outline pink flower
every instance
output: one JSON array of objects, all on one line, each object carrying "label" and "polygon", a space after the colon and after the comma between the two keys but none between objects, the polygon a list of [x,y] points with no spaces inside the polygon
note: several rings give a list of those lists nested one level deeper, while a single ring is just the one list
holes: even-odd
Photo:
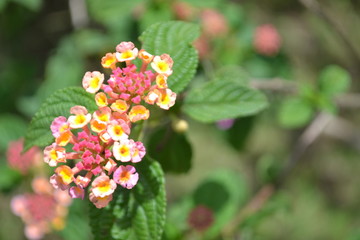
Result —
[{"label": "pink flower", "polygon": [[175,104],[176,97],[177,97],[176,93],[173,92],[169,89],[160,89],[159,92],[159,96],[157,99],[156,104],[161,108],[167,110]]},{"label": "pink flower", "polygon": [[66,117],[62,116],[58,116],[60,117],[55,118],[52,123],[50,127],[52,132],[52,135],[56,138],[60,137],[61,133],[62,133],[69,130],[69,125],[67,121]]},{"label": "pink flower", "polygon": [[104,74],[101,73],[97,71],[92,71],[94,72],[86,72],[83,78],[82,83],[85,90],[90,93],[95,93],[100,90],[102,84],[104,80]]},{"label": "pink flower", "polygon": [[216,123],[217,127],[220,129],[225,130],[230,129],[233,125],[235,121],[234,119],[223,119],[225,120],[221,120]]},{"label": "pink flower", "polygon": [[86,176],[84,177],[80,175],[78,175],[74,181],[76,185],[82,188],[86,188],[90,182],[91,180],[92,174],[87,174],[90,176]]},{"label": "pink flower", "polygon": [[84,189],[78,186],[74,186],[70,188],[69,191],[69,195],[73,198],[79,198],[84,199],[84,193],[85,195]]},{"label": "pink flower", "polygon": [[135,45],[131,42],[122,42],[116,46],[116,51],[119,52],[125,52],[129,50],[131,50],[135,48]]},{"label": "pink flower", "polygon": [[129,107],[127,103],[123,100],[117,99],[119,100],[117,100],[111,105],[111,109],[114,111],[121,113],[123,113],[127,111]]},{"label": "pink flower", "polygon": [[41,161],[41,152],[39,148],[37,147],[32,147],[31,149],[24,153],[22,153],[23,149],[23,139],[19,139],[19,140],[11,142],[9,144],[6,155],[9,166],[19,171],[23,174],[26,174],[32,166],[36,165],[37,162]]},{"label": "pink flower", "polygon": [[132,107],[129,113],[129,118],[131,122],[136,122],[140,120],[147,120],[149,117],[150,113],[148,109],[141,105],[137,105]]},{"label": "pink flower", "polygon": [[125,166],[121,165],[114,173],[114,174],[113,178],[115,182],[119,184],[123,187],[128,189],[132,189],[137,183],[139,178],[138,173],[136,173],[136,170],[134,166],[128,165]]},{"label": "pink flower", "polygon": [[160,56],[155,56],[152,63],[151,62],[151,66],[157,73],[162,74],[166,76],[168,76],[172,74],[172,69],[173,61],[171,57],[167,54],[163,54]]},{"label": "pink flower", "polygon": [[[150,111],[142,103],[144,101],[152,105],[156,103],[160,108],[168,109],[175,104],[176,95],[167,86],[168,76],[172,74],[173,59],[166,53],[159,56],[154,56],[144,50],[139,51],[132,42],[121,42],[116,48],[116,53],[108,53],[102,58],[101,63],[104,68],[110,68],[113,72],[104,84],[105,75],[97,71],[84,73],[83,86],[87,92],[95,93],[95,101],[98,109],[91,114],[84,106],[75,106],[70,109],[71,116],[67,119],[62,116],[56,117],[51,125],[51,130],[56,142],[44,149],[45,154],[44,161],[51,166],[56,166],[59,162],[68,163],[74,160],[71,164],[72,168],[66,165],[61,165],[55,169],[55,174],[49,179],[54,188],[68,191],[68,195],[74,198],[84,198],[85,190],[91,183],[89,197],[96,207],[101,208],[107,206],[118,183],[127,188],[132,188],[137,182],[139,177],[134,167],[130,166],[122,166],[122,162],[129,162],[136,163],[141,161],[147,151],[142,143],[129,139],[132,123],[150,118]],[[130,62],[137,57],[143,62],[138,72],[136,65]],[[116,66],[119,62],[126,62],[125,67]],[[155,71],[147,70],[149,63]],[[112,174],[114,179],[109,178]]]},{"label": "pink flower", "polygon": [[110,123],[107,128],[107,131],[111,137],[114,141],[118,141],[127,139],[129,134],[130,134],[130,129],[128,124],[123,120],[119,119],[120,120],[116,121],[115,120]]},{"label": "pink flower", "polygon": [[147,64],[151,62],[154,56],[147,52],[143,49],[141,49],[138,54],[138,57],[142,60]]},{"label": "pink flower", "polygon": [[122,62],[128,61],[132,60],[136,58],[138,54],[138,50],[134,45],[132,42],[121,42],[121,43],[117,45],[116,50],[117,52],[115,53],[117,61]]},{"label": "pink flower", "polygon": [[97,119],[93,119],[92,121],[91,119],[90,126],[91,126],[91,130],[97,133],[101,133],[105,131],[107,127],[107,123],[99,120]]},{"label": "pink flower", "polygon": [[214,220],[214,215],[212,210],[207,207],[203,205],[198,205],[200,206],[195,207],[190,213],[188,217],[188,224],[193,228],[199,231],[204,231],[210,227],[213,224]]},{"label": "pink flower", "polygon": [[108,102],[106,94],[104,92],[100,92],[95,95],[95,99],[97,106],[102,107],[106,107],[108,104]]},{"label": "pink flower", "polygon": [[188,21],[191,20],[196,12],[194,7],[188,3],[183,1],[175,1],[172,5],[173,11],[177,18],[180,20]]},{"label": "pink flower", "polygon": [[[32,186],[37,193],[28,193],[15,196],[11,201],[11,208],[14,214],[20,217],[25,224],[25,234],[28,239],[40,239],[47,233],[53,229],[60,230],[64,227],[64,223],[67,213],[66,206],[70,205],[71,199],[65,192],[55,190],[49,188],[49,184],[43,177],[37,177],[33,182]],[[65,193],[65,196],[59,197],[60,193]]]},{"label": "pink flower", "polygon": [[91,114],[89,113],[88,112],[86,108],[82,106],[75,106],[70,109],[70,113],[75,115],[73,115],[68,118],[69,125],[70,123],[70,128],[75,129],[81,128],[88,124],[90,122],[91,118]]},{"label": "pink flower", "polygon": [[161,89],[169,87],[167,85],[167,76],[163,75],[164,74],[159,74],[158,76],[157,74],[156,81],[157,87]]},{"label": "pink flower", "polygon": [[[133,143],[133,148],[134,150],[132,156],[132,162],[135,163],[140,162],[145,155],[146,154],[146,150],[142,142],[141,142],[138,141]],[[132,139],[131,141],[133,141]]]},{"label": "pink flower", "polygon": [[113,198],[113,196],[111,195],[106,196],[102,197],[96,197],[92,191],[89,195],[89,198],[92,203],[98,208],[101,208],[106,207]]},{"label": "pink flower", "polygon": [[65,190],[69,188],[68,184],[66,184],[62,181],[61,177],[60,177],[55,174],[53,174],[50,178],[50,184],[52,184],[52,186],[56,189],[58,189]]},{"label": "pink flower", "polygon": [[113,149],[113,155],[115,158],[116,159],[121,161],[122,162],[128,162],[131,160],[134,149],[133,148],[133,144],[128,140],[123,140],[120,142],[114,142]]},{"label": "pink flower", "polygon": [[203,29],[205,35],[209,37],[213,37],[222,36],[226,35],[229,29],[229,25],[226,19],[223,14],[222,14],[218,11],[214,9],[208,9],[202,10],[201,17],[201,21]]},{"label": "pink flower", "polygon": [[253,43],[256,51],[261,54],[269,56],[272,56],[277,54],[281,45],[281,40],[280,36],[278,32],[274,26],[270,24],[265,24],[256,28],[254,37],[254,41]]},{"label": "pink flower", "polygon": [[48,227],[43,225],[45,224],[32,224],[30,225],[26,225],[25,228],[25,236],[30,240],[39,240],[43,238],[44,236],[48,231],[45,227]]},{"label": "pink flower", "polygon": [[115,190],[117,185],[116,184],[114,181],[115,180],[110,179],[108,175],[102,174],[102,175],[93,180],[91,192],[93,193],[95,197],[103,198],[112,194]]},{"label": "pink flower", "polygon": [[51,144],[53,145],[47,146],[44,150],[44,161],[50,165],[48,166],[52,166],[52,167],[56,166],[58,162],[66,162],[66,149],[59,146],[55,143]]},{"label": "pink flower", "polygon": [[17,195],[11,199],[11,204],[10,202],[12,212],[16,215],[18,216],[22,215],[22,213],[26,211],[26,200],[24,196],[22,195]]},{"label": "pink flower", "polygon": [[116,169],[117,165],[115,161],[113,159],[109,158],[107,162],[104,166],[104,169],[107,170],[109,175]]},{"label": "pink flower", "polygon": [[100,108],[96,111],[93,114],[93,119],[95,119],[101,122],[107,123],[108,122],[111,120],[111,114],[112,112],[110,108],[108,107],[104,107]]},{"label": "pink flower", "polygon": [[147,95],[144,99],[146,103],[153,105],[156,102],[160,95],[159,89],[155,88],[154,88],[150,90]]},{"label": "pink flower", "polygon": [[46,194],[51,195],[53,191],[53,189],[47,178],[41,177],[35,177],[32,181],[32,189],[33,189],[35,193],[40,194]]},{"label": "pink flower", "polygon": [[197,49],[199,56],[200,59],[204,59],[208,58],[211,52],[210,40],[207,35],[203,34],[194,42],[194,47]]},{"label": "pink flower", "polygon": [[104,68],[109,68],[114,69],[116,65],[117,61],[115,54],[116,53],[108,53],[101,59],[101,63]]},{"label": "pink flower", "polygon": [[[74,179],[74,174],[72,170],[69,166],[65,165],[61,165],[55,169],[55,178],[54,175],[50,178],[53,179],[53,183],[57,184],[59,188],[60,187],[62,189],[66,186],[68,186]],[[66,188],[67,190],[67,187]]]}]

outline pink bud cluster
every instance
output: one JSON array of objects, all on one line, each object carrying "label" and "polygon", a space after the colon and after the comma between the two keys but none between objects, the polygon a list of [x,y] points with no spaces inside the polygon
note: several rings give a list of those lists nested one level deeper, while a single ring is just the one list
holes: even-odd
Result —
[{"label": "pink bud cluster", "polygon": [[281,46],[281,38],[277,30],[273,25],[269,24],[264,24],[262,25],[257,27],[255,31],[253,43],[255,50],[259,53],[263,55],[269,56],[273,56],[277,54],[278,53]]},{"label": "pink bud cluster", "polygon": [[7,161],[10,167],[19,171],[21,174],[26,175],[32,167],[37,166],[41,162],[42,154],[41,150],[37,147],[33,147],[26,152],[22,154],[23,148],[24,139],[18,139],[18,140],[10,142],[6,153]]},{"label": "pink bud cluster", "polygon": [[[97,71],[86,72],[82,81],[83,87],[87,92],[95,94],[95,101],[98,108],[95,112],[91,113],[83,106],[75,106],[71,108],[69,117],[60,116],[54,119],[50,128],[55,139],[54,143],[44,149],[44,161],[53,167],[57,166],[55,174],[51,176],[50,181],[55,188],[68,191],[70,196],[74,198],[84,198],[85,190],[89,190],[89,198],[97,208],[105,207],[112,200],[112,196],[118,185],[124,188],[131,189],[138,183],[139,175],[133,165],[141,161],[146,152],[143,143],[130,138],[132,124],[149,118],[150,112],[144,104],[155,104],[166,110],[173,106],[177,95],[167,87],[167,79],[172,73],[173,60],[167,53],[159,56],[154,56],[143,50],[138,51],[132,42],[123,42],[116,46],[116,52],[106,54],[101,61],[102,67],[112,69],[112,73],[106,81],[104,74]],[[132,61],[137,58],[143,61],[139,73]],[[69,159],[73,161],[72,167],[66,165]],[[67,151],[65,147],[71,145],[72,151]]]},{"label": "pink bud cluster", "polygon": [[32,181],[32,187],[35,193],[28,193],[15,196],[11,201],[11,208],[14,214],[19,215],[25,224],[25,234],[28,239],[35,240],[43,238],[44,235],[52,230],[60,230],[64,228],[65,224],[65,220],[68,212],[67,208],[71,201],[70,196],[62,191],[53,189],[46,178],[38,177]]}]

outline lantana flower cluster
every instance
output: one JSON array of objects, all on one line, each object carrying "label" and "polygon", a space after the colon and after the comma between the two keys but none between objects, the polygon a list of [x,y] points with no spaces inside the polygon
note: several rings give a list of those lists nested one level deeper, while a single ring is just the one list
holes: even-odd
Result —
[{"label": "lantana flower cluster", "polygon": [[54,230],[62,230],[65,226],[66,219],[68,211],[68,207],[72,200],[68,194],[58,189],[53,189],[46,177],[36,177],[32,182],[33,193],[28,193],[17,195],[11,199],[11,208],[14,214],[15,214],[21,218],[25,224],[25,234],[28,239],[33,240],[37,240],[43,238],[44,235]]},{"label": "lantana flower cluster", "polygon": [[[91,113],[83,106],[73,106],[70,110],[71,115],[67,118],[63,116],[56,117],[51,125],[51,131],[56,141],[44,149],[44,161],[51,166],[56,167],[55,174],[51,176],[50,181],[55,188],[69,191],[70,196],[74,198],[84,198],[86,188],[89,192],[89,198],[97,208],[105,207],[112,199],[113,194],[118,185],[124,188],[131,189],[137,184],[139,176],[134,165],[142,160],[146,152],[145,148],[142,142],[130,139],[132,124],[149,118],[150,111],[146,108],[146,104],[157,105],[161,108],[166,110],[175,104],[176,94],[167,87],[167,79],[172,73],[173,60],[167,53],[159,56],[154,56],[142,49],[139,51],[132,42],[122,42],[116,46],[116,52],[106,54],[101,60],[102,67],[110,69],[112,73],[106,81],[105,75],[98,71],[86,72],[82,81],[82,85],[87,92],[94,94],[95,101],[98,108],[95,112]],[[133,62],[137,57],[142,63],[139,71]],[[70,161],[73,167],[68,166]],[[73,151],[67,151],[70,147]]]}]

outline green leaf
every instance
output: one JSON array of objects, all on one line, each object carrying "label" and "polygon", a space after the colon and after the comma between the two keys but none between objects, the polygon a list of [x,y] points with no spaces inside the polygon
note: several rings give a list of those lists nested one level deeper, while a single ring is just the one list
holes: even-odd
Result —
[{"label": "green leaf", "polygon": [[336,65],[330,65],[325,68],[320,74],[319,79],[319,83],[320,91],[325,94],[331,96],[344,92],[349,88],[351,81],[351,77],[349,73],[344,69]]},{"label": "green leaf", "polygon": [[164,177],[160,166],[157,162],[145,157],[140,163],[135,166],[139,175],[139,182],[132,190],[123,189],[120,185],[114,194],[114,198],[108,206],[102,209],[97,209],[91,202],[90,213],[90,222],[95,240],[159,240],[162,234],[165,221],[166,199],[165,194]]},{"label": "green leaf", "polygon": [[8,148],[8,143],[11,141],[17,140],[25,135],[27,126],[26,122],[21,118],[15,115],[8,114],[0,115],[0,152],[4,151]]},{"label": "green leaf", "polygon": [[42,5],[42,0],[12,0],[13,2],[17,2],[17,3],[22,5],[28,8],[33,11],[37,11],[40,10],[40,9]]},{"label": "green leaf", "polygon": [[7,164],[3,163],[3,159],[0,159],[0,191],[4,191],[11,190],[14,186],[18,184],[21,179],[21,174],[17,171],[9,167]]},{"label": "green leaf", "polygon": [[248,190],[246,181],[240,173],[225,169],[223,170],[219,170],[211,175],[200,185],[197,188],[193,195],[193,198],[195,206],[204,205],[213,210],[215,215],[215,220],[213,224],[205,233],[205,239],[214,239],[219,234],[222,229],[236,214],[245,202],[248,197]]},{"label": "green leaf", "polygon": [[173,74],[168,79],[169,88],[173,91],[177,93],[181,92],[188,84],[195,74],[198,62],[198,55],[196,49],[192,46],[192,42],[200,35],[200,29],[198,25],[179,21],[168,21],[170,22],[157,23],[148,28],[140,37],[140,39],[143,44],[142,48],[154,55],[159,55],[166,53],[170,55],[174,61],[173,70]]},{"label": "green leaf", "polygon": [[[202,205],[210,209],[214,215],[214,223],[203,233],[204,239],[216,239],[216,237],[224,226],[229,222],[244,204],[249,195],[249,191],[245,179],[240,173],[224,169],[220,169],[212,173],[197,186],[194,192],[190,195],[185,196],[180,202],[173,204],[169,211],[168,216],[167,225],[171,227],[171,232],[166,232],[165,236],[177,235],[176,232],[183,232],[189,230],[188,221],[189,213],[196,207]],[[168,226],[166,230],[170,230]]]},{"label": "green leaf", "polygon": [[283,102],[279,110],[278,118],[281,125],[285,127],[292,128],[300,127],[303,126],[310,121],[311,118],[313,117],[314,111],[312,107],[308,102],[301,98],[294,97],[283,101]]},{"label": "green leaf", "polygon": [[4,0],[0,1],[0,12],[3,11],[3,10],[7,4],[7,2],[10,0]]},{"label": "green leaf", "polygon": [[237,119],[235,121],[232,127],[227,130],[224,134],[225,134],[225,138],[227,139],[231,146],[238,150],[242,150],[246,145],[248,137],[250,133],[253,128],[255,117],[251,116],[249,117],[245,117]]},{"label": "green leaf", "polygon": [[147,150],[149,155],[154,158],[158,160],[162,167],[165,172],[180,173],[185,173],[189,171],[191,167],[192,151],[191,146],[184,134],[175,132],[170,128],[166,128],[162,127],[155,131],[150,137],[148,144]]},{"label": "green leaf", "polygon": [[262,110],[267,106],[267,98],[259,91],[245,87],[238,83],[233,81],[217,81],[212,81],[205,84],[199,88],[193,88],[186,97],[183,107],[184,112],[196,120],[207,123],[213,122],[224,119],[229,119],[239,117],[248,116],[256,114]]},{"label": "green leaf", "polygon": [[233,81],[245,86],[248,86],[250,79],[250,77],[248,73],[242,68],[238,66],[233,65],[229,65],[221,68],[215,73],[215,77],[214,80],[225,81]]},{"label": "green leaf", "polygon": [[76,105],[84,106],[91,112],[97,109],[94,98],[92,94],[86,92],[83,88],[77,87],[70,87],[63,89],[57,91],[48,98],[43,104],[32,120],[26,134],[24,151],[26,151],[30,148],[35,145],[43,147],[50,144],[54,139],[50,130],[50,126],[55,117],[62,116],[68,117],[70,114],[70,108]]},{"label": "green leaf", "polygon": [[66,225],[65,227],[60,233],[63,238],[63,239],[70,240],[86,240],[91,239],[91,230],[89,225],[88,212],[88,206],[87,202],[80,199],[73,199],[72,203],[69,207],[69,213],[66,220]]}]

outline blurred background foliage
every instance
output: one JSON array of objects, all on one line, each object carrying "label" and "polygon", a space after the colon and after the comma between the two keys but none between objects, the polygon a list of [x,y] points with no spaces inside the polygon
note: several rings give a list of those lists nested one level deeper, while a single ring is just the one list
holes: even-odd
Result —
[{"label": "blurred background foliage", "polygon": [[[200,24],[203,35],[194,43],[201,55],[197,75],[188,88],[192,89],[212,79],[224,79],[264,90],[269,101],[267,109],[257,116],[234,119],[226,126],[222,123],[205,125],[181,112],[181,102],[171,111],[152,120],[147,137],[149,154],[160,161],[165,171],[168,205],[168,216],[163,239],[295,239],[338,239],[353,240],[360,239],[360,159],[359,98],[360,56],[360,2],[355,0],[185,0],[181,1],[159,0],[72,0],[66,1],[44,0],[0,0],[0,149],[0,240],[24,239],[22,220],[12,214],[9,207],[12,196],[31,190],[29,183],[36,173],[21,174],[8,166],[6,154],[9,143],[24,136],[27,125],[43,101],[56,90],[69,86],[80,86],[84,71],[101,69],[100,60],[105,52],[114,51],[113,46],[122,41],[133,41],[139,45],[138,35],[149,26],[159,21],[182,20]],[[64,230],[47,235],[44,239],[91,239],[87,214],[87,202],[76,199],[70,208]],[[158,123],[164,124],[166,128],[152,129]]]}]

